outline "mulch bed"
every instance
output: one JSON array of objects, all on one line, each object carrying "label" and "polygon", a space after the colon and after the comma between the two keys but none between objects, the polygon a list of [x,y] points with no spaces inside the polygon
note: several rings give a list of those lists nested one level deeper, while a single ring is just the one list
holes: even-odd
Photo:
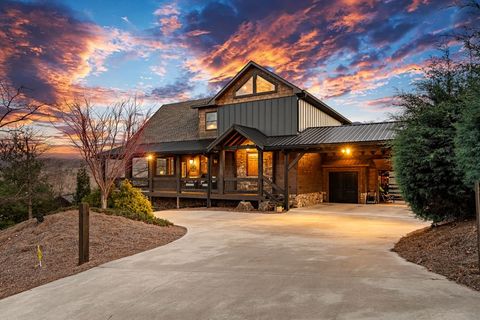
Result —
[{"label": "mulch bed", "polygon": [[[161,227],[117,216],[111,216],[90,211],[90,261],[78,267],[78,211],[72,210],[47,216],[44,222],[39,224],[34,220],[26,221],[7,229],[0,231],[0,299],[70,275],[75,274],[106,262],[164,245],[180,238],[186,233],[186,229],[179,226]],[[38,267],[37,252],[37,245],[41,246],[43,253],[43,268]]]},{"label": "mulch bed", "polygon": [[412,233],[402,238],[395,246],[393,250],[408,261],[424,266],[430,271],[446,276],[449,279],[472,288],[476,290],[480,291],[480,274],[478,266],[476,222],[473,219],[468,221],[452,222],[441,226],[425,228]]}]

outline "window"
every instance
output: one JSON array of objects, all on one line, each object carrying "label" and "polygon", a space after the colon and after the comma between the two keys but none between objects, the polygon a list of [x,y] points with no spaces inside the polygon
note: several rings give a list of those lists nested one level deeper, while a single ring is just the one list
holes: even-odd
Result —
[{"label": "window", "polygon": [[258,176],[258,153],[247,153],[247,176]]},{"label": "window", "polygon": [[214,112],[208,112],[205,114],[206,130],[216,130],[217,128],[217,113],[216,111]]},{"label": "window", "polygon": [[260,75],[255,74],[247,80],[235,93],[235,96],[238,97],[249,95],[259,94],[272,92],[276,92],[276,85]]},{"label": "window", "polygon": [[253,85],[254,81],[252,76],[248,81],[247,81],[236,91],[235,95],[238,96],[242,96],[247,95],[254,94],[254,90]]},{"label": "window", "polygon": [[148,163],[146,157],[141,157],[143,158],[133,158],[132,161],[132,177],[135,178],[147,178],[148,176]]},{"label": "window", "polygon": [[275,91],[275,85],[259,75],[257,75],[256,82],[256,92],[259,93],[271,92]]},{"label": "window", "polygon": [[174,175],[174,158],[172,157],[168,157],[166,158],[157,158],[156,167],[156,175],[161,176],[165,176]]}]

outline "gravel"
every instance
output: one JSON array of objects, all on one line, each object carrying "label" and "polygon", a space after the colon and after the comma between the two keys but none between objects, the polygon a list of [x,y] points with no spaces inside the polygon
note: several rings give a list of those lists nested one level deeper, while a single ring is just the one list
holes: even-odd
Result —
[{"label": "gravel", "polygon": [[[186,233],[186,229],[179,226],[161,227],[117,216],[110,216],[90,211],[90,261],[78,267],[78,210],[72,210],[47,216],[44,222],[39,224],[34,220],[25,221],[10,228],[0,231],[0,299],[35,287],[91,268],[106,262],[164,245],[180,238]],[[41,246],[43,256],[42,267],[38,267],[37,245]]]}]

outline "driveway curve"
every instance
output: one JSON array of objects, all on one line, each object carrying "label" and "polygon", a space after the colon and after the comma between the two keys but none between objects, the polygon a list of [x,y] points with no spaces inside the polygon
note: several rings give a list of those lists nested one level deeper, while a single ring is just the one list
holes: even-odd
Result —
[{"label": "driveway curve", "polygon": [[265,214],[199,210],[164,211],[157,214],[189,229],[187,235],[171,244],[105,264],[82,273],[62,279],[0,301],[0,319],[264,319],[480,319],[480,293],[454,283],[417,265],[406,262],[390,250],[401,235],[428,225],[413,218],[406,207],[399,205],[353,205],[325,204],[313,207],[293,210],[286,214]]}]

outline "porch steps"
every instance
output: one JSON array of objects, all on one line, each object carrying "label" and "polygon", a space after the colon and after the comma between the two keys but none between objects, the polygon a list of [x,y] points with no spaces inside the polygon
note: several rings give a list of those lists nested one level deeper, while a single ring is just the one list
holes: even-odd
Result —
[{"label": "porch steps", "polygon": [[393,195],[396,201],[403,201],[403,200],[400,189],[397,183],[395,173],[394,171],[390,171],[389,174],[389,194]]}]

